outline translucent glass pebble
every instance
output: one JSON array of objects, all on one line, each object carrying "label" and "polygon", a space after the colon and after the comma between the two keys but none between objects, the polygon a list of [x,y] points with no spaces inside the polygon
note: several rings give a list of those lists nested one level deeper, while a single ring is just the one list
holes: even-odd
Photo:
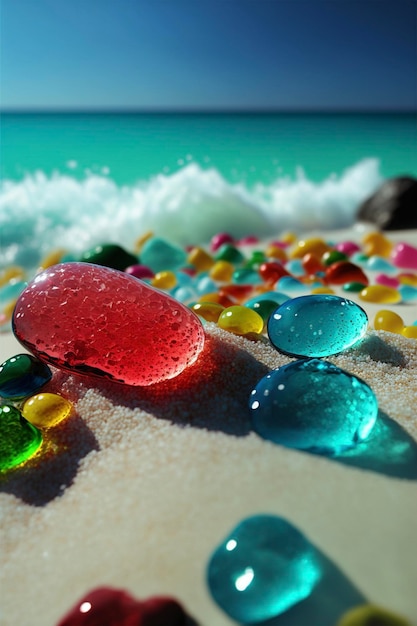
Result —
[{"label": "translucent glass pebble", "polygon": [[110,244],[101,244],[92,249],[85,252],[81,255],[80,261],[91,263],[119,270],[123,270],[132,265],[137,264],[137,257],[118,245],[109,243]]},{"label": "translucent glass pebble", "polygon": [[411,622],[403,617],[384,608],[371,604],[363,604],[348,610],[337,622],[336,626],[411,626]]},{"label": "translucent glass pebble", "polygon": [[321,294],[302,296],[289,300],[280,306],[270,317],[268,323],[268,334],[271,342],[278,350],[291,356],[312,357],[322,357],[338,353],[352,346],[365,335],[368,325],[368,318],[366,312],[359,306],[350,300],[333,295]]},{"label": "translucent glass pebble", "polygon": [[148,385],[177,376],[188,366],[195,362],[204,345],[204,331],[201,322],[193,312],[170,296],[123,272],[93,264],[77,263],[66,263],[52,267],[37,275],[24,291],[17,302],[13,318],[13,330],[18,340],[36,356],[59,368],[80,374],[92,375],[131,385]]},{"label": "translucent glass pebble", "polygon": [[187,263],[187,253],[181,248],[161,238],[152,237],[145,241],[140,253],[140,262],[150,268],[156,273],[162,271],[169,270],[174,271]]},{"label": "translucent glass pebble", "polygon": [[392,252],[391,257],[392,261],[396,267],[403,268],[413,269],[417,269],[417,248],[409,244],[405,243],[397,243]]},{"label": "translucent glass pebble", "polygon": [[223,540],[214,551],[207,566],[207,583],[213,598],[228,616],[242,624],[253,624],[276,617],[309,596],[320,579],[322,574],[316,549],[300,531],[285,519],[271,515],[257,515],[242,520]]},{"label": "translucent glass pebble", "polygon": [[217,321],[218,326],[232,333],[239,335],[243,335],[251,333],[259,334],[263,331],[264,322],[261,316],[253,310],[244,306],[235,305],[237,306],[226,307],[221,313]]},{"label": "translucent glass pebble", "polygon": [[371,285],[364,288],[359,294],[359,298],[364,301],[373,303],[394,304],[401,302],[401,296],[400,292],[396,289],[382,285]]},{"label": "translucent glass pebble", "polygon": [[0,408],[0,471],[6,471],[26,461],[35,454],[41,445],[42,441],[42,435],[39,430],[24,419],[20,412],[16,407],[9,405],[2,405]]},{"label": "translucent glass pebble", "polygon": [[52,373],[49,367],[44,363],[30,354],[18,354],[4,361],[0,366],[0,396],[8,400],[18,400],[35,393],[41,389],[52,378]]},{"label": "translucent glass pebble", "polygon": [[354,446],[367,439],[377,419],[378,405],[374,392],[364,381],[328,362],[320,359],[300,359],[271,372],[262,378],[251,393],[249,404],[253,429],[263,438],[288,447],[327,455],[339,453]]},{"label": "translucent glass pebble", "polygon": [[374,320],[374,326],[375,330],[383,330],[395,333],[400,334],[402,333],[404,326],[404,322],[400,315],[393,311],[387,310],[381,310],[376,313]]},{"label": "translucent glass pebble", "polygon": [[71,414],[73,407],[72,403],[64,397],[54,393],[40,393],[30,397],[26,400],[21,409],[22,414],[25,419],[33,425],[39,428],[51,428],[67,418]]}]

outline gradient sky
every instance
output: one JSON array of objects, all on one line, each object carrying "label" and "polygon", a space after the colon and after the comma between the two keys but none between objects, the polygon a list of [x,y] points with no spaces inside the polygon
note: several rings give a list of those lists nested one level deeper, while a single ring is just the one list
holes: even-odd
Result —
[{"label": "gradient sky", "polygon": [[293,109],[417,109],[417,0],[1,0],[1,44],[0,103],[3,108],[114,108]]}]

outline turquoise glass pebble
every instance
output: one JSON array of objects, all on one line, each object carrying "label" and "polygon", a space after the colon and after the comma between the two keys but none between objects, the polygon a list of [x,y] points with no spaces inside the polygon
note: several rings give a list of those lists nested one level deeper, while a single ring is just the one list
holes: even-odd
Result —
[{"label": "turquoise glass pebble", "polygon": [[257,295],[249,299],[245,303],[245,305],[251,307],[255,304],[263,300],[273,301],[276,302],[277,307],[292,298],[290,296],[282,292],[272,291],[268,291]]},{"label": "turquoise glass pebble", "polygon": [[368,318],[366,312],[358,305],[352,301],[342,297],[324,294],[302,296],[289,300],[279,307],[270,317],[268,323],[268,335],[271,342],[279,351],[291,356],[304,357],[323,357],[338,353],[354,345],[365,335],[368,325]]},{"label": "turquoise glass pebble", "polygon": [[167,270],[174,271],[181,267],[187,265],[187,254],[185,250],[161,238],[156,237],[152,237],[145,242],[140,252],[140,263],[146,265],[152,269],[154,273]]},{"label": "turquoise glass pebble", "polygon": [[52,373],[49,367],[44,363],[30,354],[18,354],[4,361],[0,366],[0,396],[7,400],[20,400],[39,391],[52,377]]},{"label": "turquoise glass pebble", "polygon": [[23,281],[15,281],[8,284],[0,288],[0,307],[4,306],[16,299],[27,285],[27,282]]},{"label": "turquoise glass pebble", "polygon": [[232,282],[235,284],[251,284],[253,285],[258,284],[262,284],[262,279],[257,271],[253,269],[249,268],[240,268],[235,270],[232,276]]},{"label": "turquoise glass pebble", "polygon": [[291,260],[290,260],[286,263],[285,268],[288,272],[294,276],[302,276],[306,273],[305,272],[302,262],[302,259],[293,259]]},{"label": "turquoise glass pebble", "polygon": [[302,359],[290,363],[273,371],[262,378],[251,393],[249,404],[253,429],[263,438],[284,446],[327,455],[336,454],[353,447],[367,439],[375,424],[378,413],[378,402],[372,389],[361,379],[324,360],[318,359]]},{"label": "turquoise glass pebble", "polygon": [[318,553],[316,549],[301,532],[285,519],[271,515],[257,515],[242,520],[219,545],[214,551],[209,561],[207,569],[207,583],[213,598],[228,616],[242,624],[255,624],[278,616],[309,596],[320,579],[322,574]]},{"label": "turquoise glass pebble", "polygon": [[411,285],[401,285],[398,289],[399,292],[401,296],[402,301],[405,302],[416,302],[417,300],[417,287],[415,287]]},{"label": "turquoise glass pebble", "polygon": [[365,266],[367,270],[389,273],[395,273],[397,270],[397,268],[385,258],[375,255],[371,255],[367,260]]},{"label": "turquoise glass pebble", "polygon": [[278,290],[286,292],[292,292],[296,291],[305,290],[305,285],[301,281],[297,279],[292,276],[284,276],[279,279],[276,286]]},{"label": "turquoise glass pebble", "polygon": [[39,448],[42,442],[42,436],[41,431],[27,421],[16,407],[7,404],[0,406],[0,471],[6,471],[24,462],[34,455]]}]

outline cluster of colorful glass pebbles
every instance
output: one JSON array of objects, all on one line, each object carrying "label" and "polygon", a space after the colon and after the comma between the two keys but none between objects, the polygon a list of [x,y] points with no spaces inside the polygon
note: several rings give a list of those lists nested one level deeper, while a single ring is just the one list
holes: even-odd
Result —
[{"label": "cluster of colorful glass pebbles", "polygon": [[0,472],[7,471],[25,462],[38,452],[44,440],[44,432],[57,425],[71,415],[74,407],[69,400],[59,394],[47,392],[41,392],[42,388],[52,379],[52,372],[46,364],[29,354],[19,354],[4,361],[0,366],[0,422],[1,426],[0,449]]},{"label": "cluster of colorful glass pebbles", "polygon": [[[289,232],[276,241],[270,241],[259,249],[260,242],[252,235],[238,241],[226,233],[219,233],[212,238],[209,251],[199,246],[184,249],[149,233],[139,239],[134,254],[115,244],[100,245],[76,257],[57,249],[42,260],[40,267],[44,269],[56,263],[74,260],[94,263],[124,271],[170,294],[194,310],[202,320],[210,321],[231,332],[240,335],[262,334],[271,311],[296,293],[330,294],[341,288],[347,295],[355,293],[360,301],[385,305],[405,304],[417,302],[417,248],[405,243],[394,244],[381,232],[371,232],[363,236],[362,247],[351,241],[342,241],[334,245],[320,238],[297,240],[296,236]],[[9,267],[0,274],[0,329],[9,330],[11,317],[16,299],[27,284],[25,272],[21,267]],[[411,325],[405,325],[401,317],[389,306],[380,310],[374,320],[374,328],[402,334],[407,337],[417,338],[417,320]]]}]

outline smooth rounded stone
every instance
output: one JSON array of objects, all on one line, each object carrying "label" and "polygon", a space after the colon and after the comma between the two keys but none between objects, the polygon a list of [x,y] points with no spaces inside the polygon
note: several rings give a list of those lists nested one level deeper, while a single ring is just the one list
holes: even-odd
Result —
[{"label": "smooth rounded stone", "polygon": [[120,270],[124,270],[128,267],[138,263],[138,260],[136,256],[128,252],[123,248],[116,244],[101,244],[83,253],[80,259],[81,262],[86,262]]},{"label": "smooth rounded stone", "polygon": [[412,626],[410,621],[401,616],[386,609],[372,604],[363,604],[348,610],[338,621],[336,626]]},{"label": "smooth rounded stone", "polygon": [[73,410],[73,406],[71,402],[65,398],[55,393],[40,393],[32,396],[25,401],[21,409],[22,414],[25,419],[33,425],[39,428],[49,428],[55,426],[69,416]]},{"label": "smooth rounded stone", "polygon": [[142,601],[138,600],[125,590],[108,587],[98,587],[88,592],[85,596],[78,600],[65,616],[60,619],[57,626],[187,626],[190,622],[181,604],[171,597],[167,596],[154,596]]},{"label": "smooth rounded stone", "polygon": [[323,357],[338,353],[356,344],[366,333],[368,326],[368,318],[366,312],[353,301],[335,295],[318,294],[297,297],[287,301],[278,308],[269,318],[267,329],[270,341],[279,351],[291,356],[304,357]]},{"label": "smooth rounded stone", "polygon": [[285,519],[271,515],[257,515],[243,520],[228,534],[213,552],[207,567],[207,585],[214,599],[224,612],[239,623],[248,624],[255,624],[278,616],[309,596],[322,576],[321,567],[316,549],[301,532]]},{"label": "smooth rounded stone", "polygon": [[417,179],[410,176],[401,176],[388,179],[368,198],[359,206],[357,213],[357,220],[361,221],[370,222],[377,225],[382,230],[400,230],[417,228]]},{"label": "smooth rounded stone", "polygon": [[327,455],[336,454],[353,447],[367,439],[376,421],[378,413],[378,404],[374,392],[364,381],[329,362],[319,359],[300,359],[271,372],[262,378],[251,393],[249,404],[253,429],[263,438],[284,446]]},{"label": "smooth rounded stone", "polygon": [[0,471],[6,471],[21,464],[33,456],[42,444],[42,434],[36,427],[32,425],[24,418],[16,407],[9,405],[2,405],[0,408]]},{"label": "smooth rounded stone", "polygon": [[325,272],[325,282],[336,285],[342,285],[348,282],[360,282],[367,285],[369,281],[366,275],[360,267],[349,261],[338,261],[328,266]]},{"label": "smooth rounded stone", "polygon": [[18,340],[36,356],[61,369],[80,374],[102,377],[118,382],[136,386],[149,385],[175,377],[196,360],[204,345],[204,329],[198,317],[188,308],[170,296],[125,273],[93,264],[77,263],[66,263],[51,267],[35,277],[18,299],[13,318],[13,330]]},{"label": "smooth rounded stone", "polygon": [[232,333],[238,335],[244,335],[252,333],[259,334],[262,332],[264,324],[263,318],[254,310],[244,306],[236,305],[225,308],[220,314],[217,323],[219,327]]},{"label": "smooth rounded stone", "polygon": [[52,373],[49,367],[43,362],[29,354],[18,354],[4,361],[0,366],[0,396],[7,400],[20,400],[39,391],[52,377]]},{"label": "smooth rounded stone", "polygon": [[403,242],[399,242],[394,248],[392,252],[391,257],[393,263],[396,267],[410,269],[417,269],[417,248],[409,244]]}]

